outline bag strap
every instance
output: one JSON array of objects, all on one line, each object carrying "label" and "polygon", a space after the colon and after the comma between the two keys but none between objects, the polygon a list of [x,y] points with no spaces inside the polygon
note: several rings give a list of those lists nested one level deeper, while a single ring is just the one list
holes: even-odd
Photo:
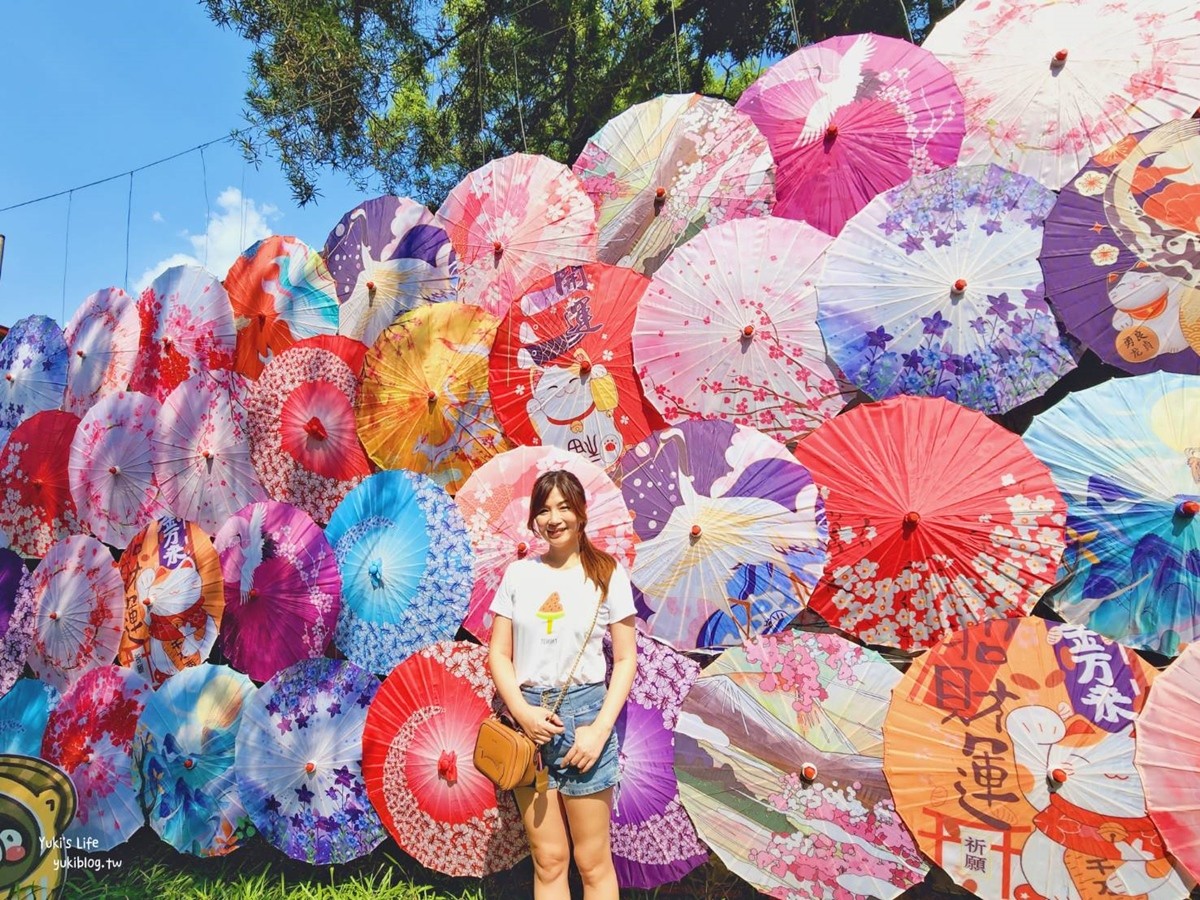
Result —
[{"label": "bag strap", "polygon": [[593,619],[584,640],[567,676],[566,681],[556,701],[551,709],[551,714],[556,714],[564,700],[570,684],[597,624],[600,609],[607,597],[603,594],[597,604]]}]

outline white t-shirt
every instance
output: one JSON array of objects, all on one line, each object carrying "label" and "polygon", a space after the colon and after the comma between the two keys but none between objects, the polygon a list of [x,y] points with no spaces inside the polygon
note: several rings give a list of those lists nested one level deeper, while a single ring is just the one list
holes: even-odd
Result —
[{"label": "white t-shirt", "polygon": [[[601,592],[585,575],[582,565],[556,569],[535,559],[513,561],[507,568],[490,607],[492,613],[513,620],[513,658],[517,683],[522,686],[561,687],[591,625]],[[572,679],[571,684],[593,684],[605,681],[606,667],[602,643],[608,624],[636,614],[628,572],[619,564],[611,576],[607,597],[596,618],[596,625]]]}]

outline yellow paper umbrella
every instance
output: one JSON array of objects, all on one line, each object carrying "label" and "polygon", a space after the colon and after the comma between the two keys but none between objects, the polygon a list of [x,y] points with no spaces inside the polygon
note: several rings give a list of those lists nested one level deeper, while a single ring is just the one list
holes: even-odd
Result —
[{"label": "yellow paper umbrella", "polygon": [[383,469],[404,468],[427,475],[453,494],[474,469],[509,446],[499,428],[487,388],[488,357],[500,320],[478,307],[448,302],[410,310],[382,333],[366,356],[357,410],[358,435],[372,460]]}]

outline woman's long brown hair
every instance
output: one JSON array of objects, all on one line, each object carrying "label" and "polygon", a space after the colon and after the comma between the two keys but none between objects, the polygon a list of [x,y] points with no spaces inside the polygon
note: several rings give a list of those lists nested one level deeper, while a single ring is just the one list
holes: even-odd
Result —
[{"label": "woman's long brown hair", "polygon": [[543,508],[550,493],[556,488],[578,520],[579,528],[579,553],[585,576],[600,589],[602,598],[606,598],[610,580],[616,566],[615,557],[595,547],[586,535],[587,516],[585,492],[581,482],[573,473],[565,470],[551,470],[545,472],[537,478],[532,490],[527,526],[532,531],[536,531],[535,526],[538,511]]}]

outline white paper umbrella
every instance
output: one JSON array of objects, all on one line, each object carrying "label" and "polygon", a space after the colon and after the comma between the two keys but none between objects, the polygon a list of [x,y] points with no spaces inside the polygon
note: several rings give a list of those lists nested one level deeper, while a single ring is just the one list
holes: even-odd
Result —
[{"label": "white paper umbrella", "polygon": [[136,361],[141,331],[141,324],[136,303],[126,292],[115,286],[90,294],[70,319],[64,332],[68,353],[67,385],[63,408],[80,416],[102,397],[127,388]]},{"label": "white paper umbrella", "polygon": [[1096,154],[1127,135],[1171,120],[1190,117],[1200,104],[1200,35],[1195,4],[1189,0],[1124,0],[1099,3],[1094,0],[975,0],[962,4],[936,26],[923,45],[951,69],[964,96],[967,131],[958,161],[962,165],[993,162],[1035,178],[1053,190],[1062,187]]},{"label": "white paper umbrella", "polygon": [[155,473],[162,491],[163,501],[174,515],[200,525],[210,535],[214,534],[234,512],[250,503],[266,499],[266,494],[251,463],[245,402],[247,387],[241,375],[211,372],[196,375],[181,384],[165,399],[153,439]]}]

